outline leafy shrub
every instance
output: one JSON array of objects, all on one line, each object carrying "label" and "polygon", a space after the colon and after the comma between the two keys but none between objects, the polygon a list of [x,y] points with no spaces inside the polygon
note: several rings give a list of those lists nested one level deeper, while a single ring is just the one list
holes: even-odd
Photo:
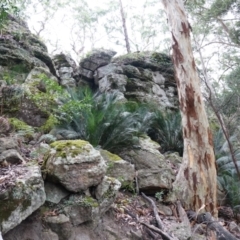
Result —
[{"label": "leafy shrub", "polygon": [[50,115],[54,109],[55,110],[58,106],[58,102],[63,95],[64,98],[65,92],[65,91],[58,83],[53,80],[48,78],[45,74],[40,74],[36,77],[40,80],[39,81],[33,82],[30,86],[30,92],[31,92],[28,97],[29,98],[35,103],[37,107],[38,107],[44,112],[45,112]]},{"label": "leafy shrub", "polygon": [[100,146],[105,149],[113,151],[122,147],[131,146],[138,143],[138,137],[146,132],[150,127],[154,114],[148,112],[147,107],[143,105],[141,107],[136,103],[125,103],[117,101],[117,95],[113,93],[109,93],[100,95],[94,95],[87,89],[78,89],[76,90],[69,90],[69,99],[60,109],[57,115],[60,122],[58,128],[72,130],[78,133],[79,138],[89,141],[94,146]]},{"label": "leafy shrub", "polygon": [[173,152],[178,152],[182,157],[183,151],[183,141],[182,132],[181,117],[180,112],[168,112],[164,113],[158,110],[155,113],[155,117],[151,130],[149,131],[149,135],[154,141],[158,142],[161,146],[161,151],[164,152],[170,151]]},{"label": "leafy shrub", "polygon": [[[218,182],[226,192],[226,200],[231,206],[235,206],[240,204],[240,181],[233,161],[228,149],[227,144],[227,143],[224,138],[223,134],[221,130],[220,130],[214,134],[214,143],[216,162],[217,166],[218,178]],[[237,162],[238,168],[240,168],[240,149],[233,145],[236,140],[236,136],[231,136],[230,139],[231,144],[236,148],[234,155]]]}]

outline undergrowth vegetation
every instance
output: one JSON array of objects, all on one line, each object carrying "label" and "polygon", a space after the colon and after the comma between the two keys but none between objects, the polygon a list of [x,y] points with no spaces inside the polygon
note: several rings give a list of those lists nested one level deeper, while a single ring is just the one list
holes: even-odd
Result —
[{"label": "undergrowth vegetation", "polygon": [[114,152],[124,147],[128,147],[137,146],[139,141],[139,137],[145,135],[149,134],[155,141],[159,142],[162,148],[162,152],[173,151],[182,154],[183,150],[183,145],[181,125],[181,118],[179,113],[163,113],[154,106],[150,104],[142,104],[131,101],[119,101],[115,93],[95,94],[88,88],[81,88],[77,89],[68,89],[67,92],[61,100],[63,104],[54,112],[58,122],[56,127],[57,131],[67,130],[74,134],[68,135],[71,137],[87,140],[94,146],[109,150]]},{"label": "undergrowth vegetation", "polygon": [[56,115],[59,121],[58,129],[65,129],[75,131],[79,138],[89,141],[94,146],[100,146],[104,149],[113,151],[122,147],[129,147],[138,144],[138,137],[147,133],[154,119],[154,113],[149,112],[147,105],[141,105],[131,102],[121,102],[117,101],[117,95],[113,93],[98,95],[99,94],[94,94],[87,88],[84,89],[72,90],[68,90],[69,96],[64,100],[66,101],[59,109],[56,113]]},{"label": "undergrowth vegetation", "polygon": [[183,139],[182,132],[181,117],[180,112],[166,112],[164,113],[158,110],[155,110],[155,118],[151,128],[149,132],[150,137],[155,141],[159,143],[160,143],[162,152],[178,152],[182,157],[183,151]]},{"label": "undergrowth vegetation", "polygon": [[[215,153],[217,168],[218,176],[218,182],[226,194],[226,202],[232,206],[233,207],[239,205],[240,205],[240,182],[231,154],[230,154],[227,142],[224,138],[223,134],[221,130],[219,130],[219,131],[215,133],[214,139]],[[234,135],[229,138],[232,145],[235,150],[234,155],[237,161],[238,168],[240,168],[240,151],[238,146],[237,135]]]}]

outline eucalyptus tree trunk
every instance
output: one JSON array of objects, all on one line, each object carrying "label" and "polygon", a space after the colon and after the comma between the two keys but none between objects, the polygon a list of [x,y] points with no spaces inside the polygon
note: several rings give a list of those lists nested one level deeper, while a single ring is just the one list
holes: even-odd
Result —
[{"label": "eucalyptus tree trunk", "polygon": [[200,88],[200,81],[196,69],[195,62],[193,56],[190,38],[190,26],[187,20],[182,0],[162,0],[168,17],[168,20],[172,35],[172,39],[173,59],[177,84],[182,121],[184,145],[183,161],[173,186],[173,193],[177,199],[180,199],[186,209],[192,209],[196,211],[205,207],[205,211],[210,211],[215,217],[217,213],[216,202],[217,181],[216,172],[215,159],[213,147],[212,135],[209,126],[207,116],[205,111],[203,99]]},{"label": "eucalyptus tree trunk", "polygon": [[121,15],[123,27],[124,33],[125,42],[127,51],[127,53],[130,53],[131,52],[130,47],[129,39],[128,34],[126,23],[126,20],[123,8],[122,0],[119,0],[120,8]]}]

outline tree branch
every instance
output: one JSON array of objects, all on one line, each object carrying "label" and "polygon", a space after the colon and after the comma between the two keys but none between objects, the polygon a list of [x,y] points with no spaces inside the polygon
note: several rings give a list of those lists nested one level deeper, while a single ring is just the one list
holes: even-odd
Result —
[{"label": "tree branch", "polygon": [[162,230],[164,230],[163,227],[163,223],[160,218],[158,213],[158,209],[157,209],[156,205],[152,199],[148,197],[143,193],[142,194],[142,195],[145,199],[151,203],[154,213],[154,215],[156,219],[158,227]]},{"label": "tree branch", "polygon": [[153,231],[158,233],[166,240],[178,240],[177,238],[169,236],[169,235],[160,229],[155,227],[155,226],[147,224],[148,223],[141,222],[140,223]]}]

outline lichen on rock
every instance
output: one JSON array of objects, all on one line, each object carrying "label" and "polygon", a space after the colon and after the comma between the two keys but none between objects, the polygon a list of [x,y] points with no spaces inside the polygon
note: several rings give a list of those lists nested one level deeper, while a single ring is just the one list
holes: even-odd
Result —
[{"label": "lichen on rock", "polygon": [[95,150],[88,142],[81,140],[63,140],[54,142],[50,145],[51,149],[46,156],[45,159],[44,167],[47,173],[47,176],[50,180],[59,182],[62,185],[68,190],[74,192],[78,192],[82,190],[87,190],[89,187],[98,185],[101,181],[106,171],[106,165],[98,150]]}]

